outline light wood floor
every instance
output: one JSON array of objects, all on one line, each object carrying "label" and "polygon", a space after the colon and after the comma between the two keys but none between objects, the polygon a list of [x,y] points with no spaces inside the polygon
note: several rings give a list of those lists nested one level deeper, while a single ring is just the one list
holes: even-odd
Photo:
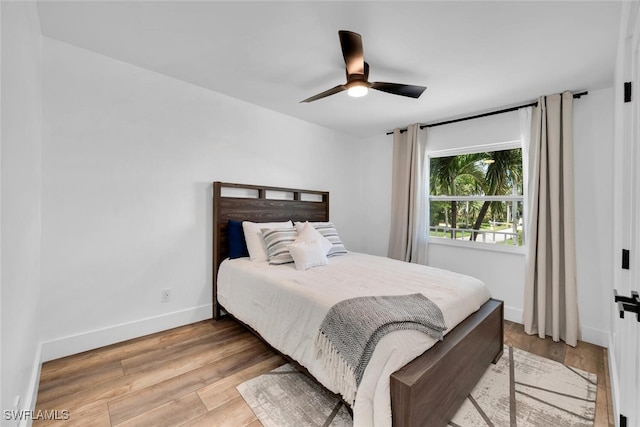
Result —
[{"label": "light wood floor", "polygon": [[[261,425],[235,388],[239,384],[285,363],[284,359],[232,320],[227,319],[220,321],[205,321],[45,363],[42,368],[36,410],[69,411],[69,419],[65,421],[35,421],[33,425],[38,427],[47,425],[76,426],[244,426],[257,427]],[[597,374],[598,388],[596,407],[596,426],[613,426],[608,377],[606,349],[582,342],[575,348],[526,335],[518,323],[505,322],[505,340],[506,344]]]}]

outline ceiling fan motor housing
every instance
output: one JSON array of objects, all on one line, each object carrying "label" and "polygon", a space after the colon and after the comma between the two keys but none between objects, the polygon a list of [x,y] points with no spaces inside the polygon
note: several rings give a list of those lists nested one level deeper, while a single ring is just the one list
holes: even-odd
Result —
[{"label": "ceiling fan motor housing", "polygon": [[359,34],[349,31],[339,31],[339,36],[346,67],[346,76],[347,80],[346,84],[337,86],[302,101],[300,102],[311,102],[347,90],[348,94],[354,97],[360,97],[366,95],[370,88],[389,93],[414,98],[418,98],[427,87],[393,83],[381,82],[370,83],[368,80],[369,70],[369,64],[364,61],[364,57],[361,37]]}]

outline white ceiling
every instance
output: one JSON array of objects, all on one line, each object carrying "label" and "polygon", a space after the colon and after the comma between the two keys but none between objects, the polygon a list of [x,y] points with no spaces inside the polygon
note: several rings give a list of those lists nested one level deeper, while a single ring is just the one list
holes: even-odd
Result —
[{"label": "white ceiling", "polygon": [[[594,90],[612,86],[621,7],[618,1],[509,1],[451,1],[401,2],[397,1],[311,2],[132,1],[78,1],[62,2],[45,0],[38,3],[42,31],[44,35],[130,63],[282,113],[357,136],[375,135],[416,122],[426,123],[529,101],[541,95],[568,90]],[[372,91],[364,98],[351,98],[345,92],[311,103],[298,103],[303,99],[345,82],[345,74],[338,34],[342,28],[362,34],[365,58],[370,65],[370,81],[383,81],[428,86],[418,100]]]}]

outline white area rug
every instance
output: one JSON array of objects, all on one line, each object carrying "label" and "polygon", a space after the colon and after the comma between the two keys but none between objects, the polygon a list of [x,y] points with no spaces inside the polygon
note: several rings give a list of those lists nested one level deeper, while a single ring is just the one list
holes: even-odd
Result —
[{"label": "white area rug", "polygon": [[[597,378],[595,374],[568,367],[524,351],[505,346],[502,358],[496,365],[491,365],[449,424],[454,427],[501,426],[543,427],[554,426],[594,426]],[[352,426],[351,417],[343,403],[335,396],[289,365],[284,366],[239,385],[238,390],[265,427],[340,426]]]},{"label": "white area rug", "polygon": [[344,403],[336,396],[325,389],[292,366],[287,364],[268,373],[240,384],[237,389],[265,427],[299,427],[308,426],[345,427],[352,426],[352,418]]},{"label": "white area rug", "polygon": [[503,356],[497,364],[490,366],[449,424],[453,426],[535,426],[593,426],[595,417],[595,403],[597,387],[597,378],[595,374],[572,368],[518,349],[505,346]]}]

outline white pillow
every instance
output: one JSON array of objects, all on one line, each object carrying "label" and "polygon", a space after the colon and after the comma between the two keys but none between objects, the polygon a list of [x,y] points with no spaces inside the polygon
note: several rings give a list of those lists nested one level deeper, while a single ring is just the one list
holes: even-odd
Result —
[{"label": "white pillow", "polygon": [[295,239],[295,243],[317,240],[323,250],[325,255],[332,249],[333,245],[330,241],[321,234],[308,222],[302,223],[296,223],[296,229],[298,233],[298,237]]},{"label": "white pillow", "polygon": [[306,241],[290,244],[288,247],[290,253],[295,263],[296,269],[302,271],[306,270],[312,267],[327,265],[328,261],[326,254],[319,241],[315,240],[310,241]]},{"label": "white pillow", "polygon": [[[310,224],[323,236],[332,243],[332,247],[327,254],[328,257],[343,255],[347,253],[346,249],[339,236],[334,224],[330,222],[312,222],[308,224]],[[296,227],[304,223],[296,222]]]},{"label": "white pillow", "polygon": [[261,230],[263,228],[283,228],[292,227],[293,225],[291,221],[280,222],[260,223],[251,222],[247,221],[243,221],[242,225],[249,254],[251,261],[267,261],[269,257],[266,245],[263,238]]},{"label": "white pillow", "polygon": [[268,252],[269,264],[277,265],[295,262],[294,261],[289,251],[288,247],[295,242],[297,235],[296,229],[293,227],[289,227],[285,228],[262,228],[262,234]]}]

